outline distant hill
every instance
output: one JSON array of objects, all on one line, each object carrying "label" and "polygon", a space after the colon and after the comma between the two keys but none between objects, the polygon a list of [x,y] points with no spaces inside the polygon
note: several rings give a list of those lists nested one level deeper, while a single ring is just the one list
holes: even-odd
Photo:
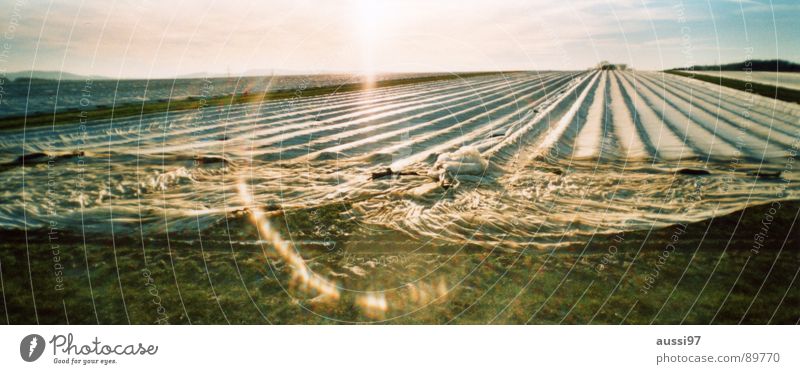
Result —
[{"label": "distant hill", "polygon": [[777,71],[782,72],[800,72],[800,64],[784,60],[747,60],[740,62],[717,65],[696,65],[687,67],[672,69],[676,70],[713,71],[743,71],[749,69],[753,71],[766,71],[773,72]]},{"label": "distant hill", "polygon": [[17,72],[13,72],[5,74],[6,78],[10,80],[15,80],[19,79],[23,80],[27,79],[42,80],[79,80],[94,79],[92,80],[110,79],[110,78],[98,76],[88,76],[75,74],[67,72],[53,71],[21,71]]}]

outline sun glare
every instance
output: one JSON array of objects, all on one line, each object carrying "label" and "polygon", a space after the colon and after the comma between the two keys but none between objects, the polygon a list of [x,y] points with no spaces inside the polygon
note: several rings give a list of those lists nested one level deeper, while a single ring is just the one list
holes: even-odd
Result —
[{"label": "sun glare", "polygon": [[374,86],[376,78],[375,56],[377,44],[380,39],[380,24],[384,15],[379,2],[367,0],[360,0],[357,2],[356,23],[356,30],[359,49],[361,53],[360,64],[360,73],[364,76],[367,87]]}]

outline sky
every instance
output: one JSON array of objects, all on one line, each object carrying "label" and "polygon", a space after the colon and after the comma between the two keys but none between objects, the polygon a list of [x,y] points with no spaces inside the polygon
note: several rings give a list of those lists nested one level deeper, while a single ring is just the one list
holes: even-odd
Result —
[{"label": "sky", "polygon": [[233,75],[252,73],[388,72],[585,69],[603,60],[628,64],[637,69],[655,70],[689,65],[741,61],[748,58],[800,60],[800,0],[656,0],[559,0],[555,1],[419,0],[394,1],[358,0],[343,1],[201,0],[0,0],[0,72],[51,70],[119,78],[165,78],[192,74]]}]

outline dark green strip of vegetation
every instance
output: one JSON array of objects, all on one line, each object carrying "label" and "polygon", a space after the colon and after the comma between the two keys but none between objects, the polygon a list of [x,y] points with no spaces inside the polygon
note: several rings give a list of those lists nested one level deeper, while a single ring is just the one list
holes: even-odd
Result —
[{"label": "dark green strip of vegetation", "polygon": [[717,65],[695,65],[688,67],[680,67],[672,70],[707,71],[756,71],[779,72],[800,72],[800,64],[785,60],[747,60],[739,62]]},{"label": "dark green strip of vegetation", "polygon": [[136,116],[146,114],[172,111],[195,110],[202,108],[290,99],[298,99],[330,94],[396,86],[437,81],[459,79],[484,75],[499,74],[504,72],[476,72],[474,73],[453,74],[384,80],[376,82],[372,87],[366,87],[363,83],[358,83],[302,89],[294,89],[263,93],[236,94],[220,96],[206,99],[197,97],[168,101],[160,101],[136,102],[121,104],[111,107],[104,107],[87,110],[71,110],[55,113],[50,113],[11,117],[0,119],[0,129],[4,130],[16,128],[61,125],[69,123],[84,122]]},{"label": "dark green strip of vegetation", "polygon": [[751,92],[763,96],[775,99],[789,102],[800,103],[800,91],[787,88],[740,80],[723,77],[712,76],[700,74],[695,74],[682,71],[672,70],[668,70],[664,72],[672,74],[696,79],[743,91]]}]

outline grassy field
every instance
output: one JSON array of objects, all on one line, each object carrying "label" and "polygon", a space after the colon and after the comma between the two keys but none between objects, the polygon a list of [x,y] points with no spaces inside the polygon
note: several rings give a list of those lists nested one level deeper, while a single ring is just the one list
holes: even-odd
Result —
[{"label": "grassy field", "polygon": [[[356,290],[400,289],[387,299],[390,309],[379,315],[364,313],[355,300],[358,293],[344,291],[338,303],[315,303],[313,297],[294,287],[284,263],[257,245],[239,241],[256,236],[246,218],[232,218],[230,229],[206,233],[201,246],[199,238],[166,241],[166,236],[141,242],[130,238],[117,238],[115,247],[110,240],[94,240],[57,236],[49,242],[46,232],[28,232],[28,245],[22,233],[5,232],[0,255],[4,297],[0,320],[15,324],[47,323],[114,324],[227,324],[322,324],[346,322],[377,322],[427,324],[455,323],[614,324],[709,324],[796,324],[799,316],[800,291],[795,278],[800,267],[800,231],[795,224],[800,202],[782,202],[780,206],[761,205],[711,220],[645,232],[597,236],[587,245],[577,244],[564,250],[512,252],[471,248],[448,248],[424,246],[415,252],[399,252],[401,238],[376,238],[372,244],[356,243],[358,225],[332,227],[327,234],[339,244],[333,251],[312,244],[301,249],[311,269]],[[347,207],[331,207],[292,213],[272,221],[291,227],[295,241],[317,237],[307,222],[339,214]],[[422,276],[410,298],[402,286]],[[757,239],[766,217],[774,218],[764,238]],[[58,267],[63,267],[63,278],[59,279]]]},{"label": "grassy field", "polygon": [[219,96],[205,99],[197,97],[167,101],[154,101],[126,103],[112,107],[98,108],[84,111],[78,110],[72,110],[54,113],[19,116],[0,118],[0,130],[42,126],[55,126],[82,121],[92,121],[137,116],[152,113],[193,110],[203,107],[214,107],[263,102],[288,99],[298,99],[329,94],[357,91],[362,90],[436,81],[459,79],[483,75],[496,74],[502,74],[502,72],[478,72],[472,73],[451,74],[410,78],[392,79],[375,82],[370,88],[360,83],[310,88],[299,90],[283,90],[271,92],[260,92]]},{"label": "grassy field", "polygon": [[775,86],[723,77],[717,77],[700,74],[693,74],[682,71],[668,70],[666,72],[672,74],[695,79],[743,91],[748,91],[763,96],[775,99],[789,102],[800,103],[800,91],[795,90],[783,87],[775,87]]}]

